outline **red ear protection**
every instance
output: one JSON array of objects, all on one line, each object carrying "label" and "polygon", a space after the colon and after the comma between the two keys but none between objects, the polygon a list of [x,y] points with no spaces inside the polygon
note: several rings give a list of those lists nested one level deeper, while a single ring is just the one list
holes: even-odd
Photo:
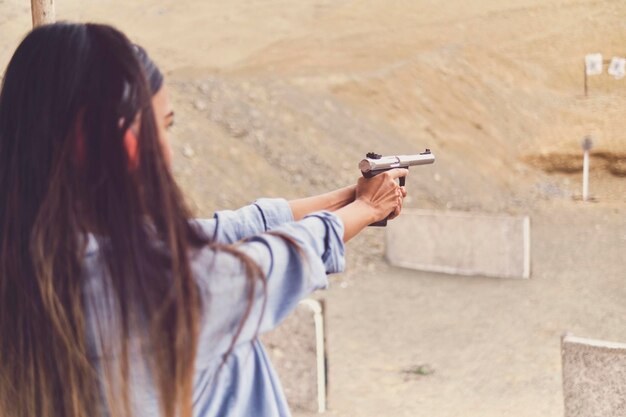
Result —
[{"label": "red ear protection", "polygon": [[[137,137],[131,129],[128,129],[123,138],[129,162],[129,170],[133,170],[137,169],[139,164],[138,145]],[[80,165],[84,164],[86,158],[85,141],[83,130],[83,120],[82,115],[77,120],[75,127],[76,146],[75,150],[76,154],[75,153],[76,162]]]},{"label": "red ear protection", "polygon": [[139,164],[138,147],[138,143],[137,138],[133,131],[129,128],[126,132],[124,136],[124,143],[128,157],[129,161],[129,170],[136,170]]}]

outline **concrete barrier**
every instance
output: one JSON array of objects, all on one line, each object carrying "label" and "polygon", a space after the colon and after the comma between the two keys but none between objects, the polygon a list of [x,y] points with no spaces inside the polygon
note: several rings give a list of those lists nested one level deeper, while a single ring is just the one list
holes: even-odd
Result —
[{"label": "concrete barrier", "polygon": [[306,299],[301,301],[295,311],[277,328],[271,332],[261,337],[281,381],[285,395],[291,409],[310,412],[324,412],[326,408],[326,381],[327,383],[323,303],[312,299]]},{"label": "concrete barrier", "polygon": [[468,275],[480,275],[507,278],[530,278],[530,219],[526,216],[490,215],[465,212],[418,210],[405,210],[402,216],[388,223],[386,235],[386,255],[389,262],[393,265],[419,270]]},{"label": "concrete barrier", "polygon": [[565,410],[564,417],[621,417],[626,415],[626,344],[581,338],[566,334],[562,339],[563,390]]}]

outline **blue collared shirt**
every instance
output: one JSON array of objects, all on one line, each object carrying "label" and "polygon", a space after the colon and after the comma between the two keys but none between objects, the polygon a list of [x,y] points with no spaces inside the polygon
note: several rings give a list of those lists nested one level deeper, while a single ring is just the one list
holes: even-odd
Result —
[{"label": "blue collared shirt", "polygon": [[[247,306],[247,281],[242,263],[232,255],[206,248],[191,255],[192,272],[199,286],[204,305],[196,362],[193,399],[195,417],[290,416],[280,383],[263,347],[257,336],[276,327],[297,305],[299,301],[314,291],[327,286],[327,273],[342,272],[344,265],[343,225],[339,218],[330,212],[317,212],[295,223],[288,203],[281,199],[261,199],[253,204],[234,211],[219,211],[212,220],[196,220],[207,235],[219,243],[231,244],[251,258],[261,268],[267,279],[266,292],[260,282],[256,286],[252,310],[241,331],[233,350],[221,368],[223,357],[231,345],[234,333],[241,322]],[[131,394],[134,416],[159,416],[159,403],[150,372],[141,357],[142,347],[131,343]],[[85,268],[90,279],[88,291],[91,300],[98,300],[103,275],[96,239],[89,239]],[[94,319],[89,334],[96,340],[99,336]],[[279,235],[287,236],[298,244],[300,252]],[[94,347],[94,360],[98,369],[101,353]],[[102,305],[91,306],[92,312],[96,312],[108,302],[104,300]],[[102,323],[97,328],[102,332]]]}]

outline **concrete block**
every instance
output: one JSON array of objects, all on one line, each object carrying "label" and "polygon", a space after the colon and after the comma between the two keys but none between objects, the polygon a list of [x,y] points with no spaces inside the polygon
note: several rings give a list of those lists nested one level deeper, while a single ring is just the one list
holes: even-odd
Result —
[{"label": "concrete block", "polygon": [[626,415],[626,344],[587,339],[567,335],[562,338],[563,391],[565,410],[564,417],[621,417]]},{"label": "concrete block", "polygon": [[466,275],[480,275],[507,278],[530,278],[530,219],[526,216],[491,215],[462,212],[419,210],[405,210],[401,216],[388,223],[386,235],[386,257],[392,265],[421,270]]},{"label": "concrete block", "polygon": [[322,412],[326,411],[326,385],[327,381],[323,303],[312,299],[306,299],[301,301],[295,311],[275,330],[262,336],[261,339],[280,378],[286,398],[291,409],[295,411]]}]

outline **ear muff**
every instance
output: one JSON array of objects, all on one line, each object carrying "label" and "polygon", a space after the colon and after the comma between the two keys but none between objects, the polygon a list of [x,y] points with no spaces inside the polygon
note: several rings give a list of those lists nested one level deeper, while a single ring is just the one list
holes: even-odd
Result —
[{"label": "ear muff", "polygon": [[[79,113],[74,126],[75,146],[75,153],[74,155],[75,161],[80,167],[86,162],[86,149],[83,125],[84,115],[84,109],[80,109]],[[137,137],[130,127],[126,131],[123,138],[124,142],[124,146],[126,150],[129,163],[129,169],[134,170],[138,168],[139,164],[139,159],[138,142]]]},{"label": "ear muff", "polygon": [[129,169],[133,170],[137,168],[139,164],[138,145],[137,137],[130,127],[126,132],[124,136],[124,143],[126,150],[129,162]]}]

